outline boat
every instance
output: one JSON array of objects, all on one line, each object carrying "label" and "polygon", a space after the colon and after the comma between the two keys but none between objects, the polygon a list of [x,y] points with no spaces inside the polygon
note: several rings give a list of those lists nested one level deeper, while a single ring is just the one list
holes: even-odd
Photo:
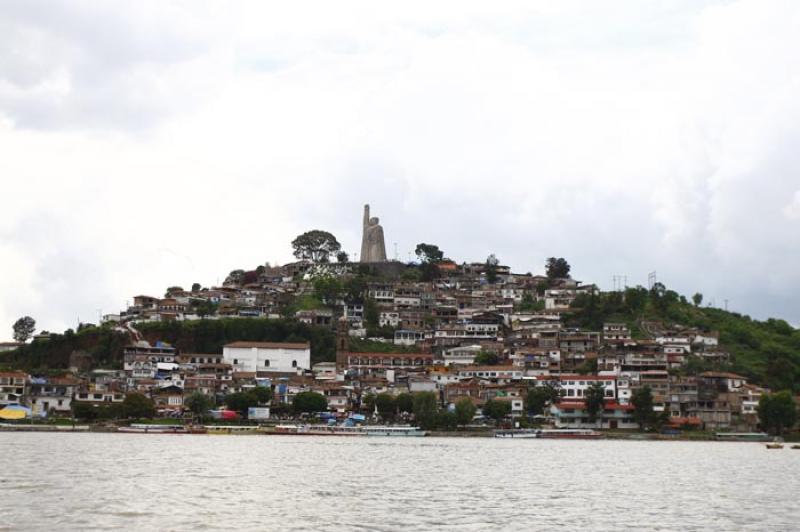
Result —
[{"label": "boat", "polygon": [[427,432],[422,430],[418,427],[410,426],[372,426],[338,425],[307,424],[309,425],[277,425],[270,434],[283,435],[324,436],[373,436],[396,437],[415,437],[426,436]]},{"label": "boat", "polygon": [[538,438],[577,439],[596,439],[604,437],[602,433],[591,429],[541,429],[538,434]]},{"label": "boat", "polygon": [[259,428],[258,426],[238,425],[210,425],[204,427],[208,435],[242,435],[257,434]]},{"label": "boat", "polygon": [[496,438],[509,438],[532,439],[539,438],[539,430],[535,429],[513,429],[509,430],[501,430],[495,431],[494,436]]},{"label": "boat", "polygon": [[171,425],[147,424],[132,424],[129,426],[118,427],[116,432],[127,433],[156,434],[178,434],[187,432],[186,427],[177,424]]},{"label": "boat", "polygon": [[768,434],[761,432],[735,433],[733,432],[717,432],[715,435],[715,439],[719,441],[753,442],[762,442],[769,441],[770,438]]},{"label": "boat", "polygon": [[361,429],[368,436],[401,437],[422,437],[427,435],[427,432],[422,430],[418,427],[410,426],[366,426]]},{"label": "boat", "polygon": [[784,445],[780,443],[776,442],[772,443],[767,443],[766,446],[767,449],[783,449]]},{"label": "boat", "polygon": [[303,425],[277,425],[273,434],[294,435],[327,436],[363,436],[365,435],[360,426],[332,425],[311,424]]},{"label": "boat", "polygon": [[798,450],[796,449],[800,449],[800,445],[796,444],[791,446],[791,449]]}]

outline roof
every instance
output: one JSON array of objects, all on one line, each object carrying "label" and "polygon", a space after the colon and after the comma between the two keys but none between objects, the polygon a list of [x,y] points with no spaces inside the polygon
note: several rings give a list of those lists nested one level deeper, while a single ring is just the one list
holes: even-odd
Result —
[{"label": "roof", "polygon": [[520,372],[524,371],[524,368],[518,366],[508,365],[487,365],[483,366],[467,366],[457,369],[459,373],[465,372],[484,371],[515,371]]},{"label": "roof", "polygon": [[[568,380],[582,380],[586,381],[597,380],[608,380],[612,381],[616,380],[616,376],[600,375],[592,375],[570,374],[563,374],[559,377],[556,378],[561,381]],[[548,376],[547,378],[541,380],[552,380],[552,378]]]},{"label": "roof", "polygon": [[728,372],[717,372],[710,371],[704,372],[699,374],[700,377],[721,378],[738,379],[746,379],[746,377],[736,374]]},{"label": "roof", "polygon": [[274,349],[310,349],[310,342],[300,343],[278,342],[261,342],[237,341],[224,345],[224,348],[251,348]]},{"label": "roof", "polygon": [[346,356],[364,356],[369,357],[392,358],[433,358],[433,354],[427,353],[392,353],[370,352],[348,352]]},{"label": "roof", "polygon": [[10,372],[0,372],[0,377],[17,378],[26,378],[29,376],[26,373],[17,371],[14,371]]}]

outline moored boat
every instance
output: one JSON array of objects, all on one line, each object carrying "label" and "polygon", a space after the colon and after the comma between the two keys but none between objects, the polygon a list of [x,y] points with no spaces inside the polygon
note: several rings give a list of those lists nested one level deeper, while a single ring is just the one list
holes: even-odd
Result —
[{"label": "moored boat", "polygon": [[769,449],[783,449],[784,447],[784,445],[780,443],[776,442],[774,443],[770,443],[766,444],[766,448]]},{"label": "moored boat", "polygon": [[418,427],[412,426],[366,426],[361,429],[367,436],[410,437],[422,437],[427,435],[427,432],[422,430]]},{"label": "moored boat", "polygon": [[508,438],[531,439],[539,438],[539,430],[535,429],[513,429],[509,430],[501,430],[495,431],[494,436],[496,438]]},{"label": "moored boat", "polygon": [[738,433],[730,432],[717,432],[715,435],[715,439],[719,441],[753,442],[758,442],[769,441],[770,438],[768,434],[761,432],[742,432]]},{"label": "moored boat", "polygon": [[539,438],[577,439],[596,439],[604,437],[602,433],[591,429],[541,429],[538,433]]}]

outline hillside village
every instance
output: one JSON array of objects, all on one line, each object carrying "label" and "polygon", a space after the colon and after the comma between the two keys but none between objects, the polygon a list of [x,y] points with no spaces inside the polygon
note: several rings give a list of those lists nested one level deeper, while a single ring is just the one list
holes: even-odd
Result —
[{"label": "hillside village", "polygon": [[[110,328],[126,338],[120,367],[99,367],[85,351],[71,353],[68,372],[55,376],[13,371],[0,372],[0,404],[26,404],[34,414],[69,415],[79,405],[105,406],[124,402],[126,395],[141,394],[151,399],[159,416],[183,417],[189,408],[188,398],[203,394],[219,412],[225,404],[246,418],[250,406],[268,408],[272,418],[290,416],[296,396],[314,391],[325,398],[325,410],[340,417],[359,412],[370,418],[411,417],[413,409],[396,400],[402,396],[425,393],[436,397],[436,411],[451,412],[466,400],[474,405],[478,421],[482,412],[501,423],[545,423],[560,428],[638,429],[652,426],[676,429],[753,431],[760,427],[756,408],[765,389],[730,371],[730,354],[720,342],[718,331],[676,325],[664,320],[608,320],[581,326],[595,302],[602,299],[634,306],[634,299],[672,297],[662,285],[622,289],[611,294],[569,277],[570,265],[563,259],[549,258],[545,275],[513,273],[492,255],[484,262],[458,264],[445,258],[435,245],[419,244],[416,263],[387,262],[355,263],[340,254],[338,263],[305,257],[293,263],[231,272],[221,286],[170,287],[164,295],[136,295],[129,306],[116,314],[105,315],[99,327]],[[250,341],[245,338],[232,339],[213,352],[186,351],[167,341],[147,341],[142,333],[160,326],[247,319],[255,323],[295,321],[335,338],[335,349],[314,357],[315,345],[302,338],[283,338],[279,341]],[[270,392],[240,410],[232,403],[253,389]],[[638,401],[653,401],[644,416],[636,405]],[[48,342],[46,335],[33,342]]]}]

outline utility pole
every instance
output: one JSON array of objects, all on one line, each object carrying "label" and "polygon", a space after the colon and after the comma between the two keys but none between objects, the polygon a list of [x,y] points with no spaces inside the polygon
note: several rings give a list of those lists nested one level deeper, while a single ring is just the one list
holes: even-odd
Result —
[{"label": "utility pole", "polygon": [[727,313],[728,310],[728,299],[724,299],[724,308]]},{"label": "utility pole", "polygon": [[652,290],[653,286],[657,283],[657,278],[656,271],[653,271],[648,274],[648,288]]},{"label": "utility pole", "polygon": [[399,261],[398,252],[397,242],[394,242],[394,259],[395,261]]}]

